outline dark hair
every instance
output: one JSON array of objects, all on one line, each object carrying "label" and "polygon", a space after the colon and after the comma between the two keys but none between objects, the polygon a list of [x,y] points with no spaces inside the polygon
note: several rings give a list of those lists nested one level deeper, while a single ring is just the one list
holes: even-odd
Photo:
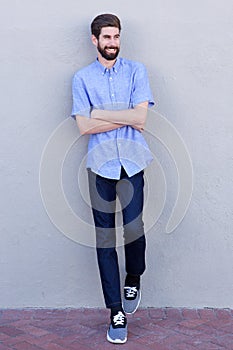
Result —
[{"label": "dark hair", "polygon": [[91,24],[91,33],[98,39],[101,32],[101,29],[104,27],[117,27],[121,32],[121,24],[119,19],[116,15],[105,13],[107,14],[102,14],[95,17]]}]

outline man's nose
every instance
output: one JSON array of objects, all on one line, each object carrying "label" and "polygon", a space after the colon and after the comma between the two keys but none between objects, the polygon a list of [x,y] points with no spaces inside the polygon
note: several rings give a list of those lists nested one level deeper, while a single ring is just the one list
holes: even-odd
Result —
[{"label": "man's nose", "polygon": [[109,44],[111,46],[116,46],[116,40],[113,38],[111,38]]}]

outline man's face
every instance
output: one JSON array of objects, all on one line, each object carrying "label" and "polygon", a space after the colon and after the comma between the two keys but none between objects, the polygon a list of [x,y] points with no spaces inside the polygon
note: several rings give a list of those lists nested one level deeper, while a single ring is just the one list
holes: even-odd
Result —
[{"label": "man's face", "polygon": [[106,59],[107,60],[115,60],[117,57],[119,53],[120,49],[120,36],[119,29],[116,27],[103,27],[101,31],[99,38],[96,42],[96,45],[98,50],[102,57]]}]

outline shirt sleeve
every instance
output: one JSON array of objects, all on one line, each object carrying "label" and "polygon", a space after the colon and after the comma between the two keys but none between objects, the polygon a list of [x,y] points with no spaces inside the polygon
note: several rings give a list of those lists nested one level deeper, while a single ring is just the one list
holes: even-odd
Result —
[{"label": "shirt sleeve", "polygon": [[73,78],[72,83],[72,110],[71,115],[75,120],[75,116],[78,114],[83,116],[90,117],[90,113],[91,105],[88,94],[83,79],[76,73]]},{"label": "shirt sleeve", "polygon": [[134,73],[133,90],[132,88],[131,99],[131,103],[132,107],[135,107],[136,105],[145,101],[148,101],[148,106],[150,107],[154,106],[155,103],[152,94],[149,83],[149,81],[146,69],[144,65],[140,63],[141,64],[138,63],[137,67]]}]

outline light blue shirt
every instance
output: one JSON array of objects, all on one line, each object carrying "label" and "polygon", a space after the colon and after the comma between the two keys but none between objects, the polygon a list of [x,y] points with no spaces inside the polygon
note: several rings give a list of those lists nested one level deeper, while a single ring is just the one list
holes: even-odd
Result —
[{"label": "light blue shirt", "polygon": [[[142,63],[132,61],[121,58],[118,58],[114,66],[110,69],[106,68],[97,60],[75,73],[72,83],[72,89],[73,101],[72,114],[73,118],[77,114],[88,117],[93,109],[118,110],[134,108],[137,104],[148,101],[151,108],[154,104],[145,67]],[[114,179],[119,179],[122,165],[129,177],[130,177],[144,169],[152,161],[153,157],[145,140],[142,133],[130,126],[124,126],[117,129],[101,133],[91,134],[89,139],[87,161],[86,167],[90,169],[97,174],[104,177]]]}]

